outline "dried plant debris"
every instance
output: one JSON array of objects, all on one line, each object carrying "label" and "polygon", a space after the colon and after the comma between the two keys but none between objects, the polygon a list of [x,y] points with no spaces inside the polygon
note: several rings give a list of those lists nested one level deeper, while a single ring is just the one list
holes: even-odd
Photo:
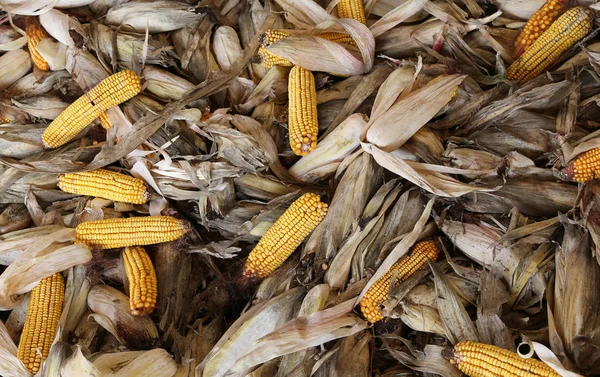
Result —
[{"label": "dried plant debris", "polygon": [[557,0],[437,1],[421,0],[0,0],[0,376],[320,377],[465,376],[600,376],[600,41],[596,33],[598,4]]}]

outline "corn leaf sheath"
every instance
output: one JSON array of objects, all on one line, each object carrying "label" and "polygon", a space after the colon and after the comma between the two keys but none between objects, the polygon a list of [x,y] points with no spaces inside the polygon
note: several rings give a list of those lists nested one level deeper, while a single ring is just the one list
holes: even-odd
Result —
[{"label": "corn leaf sheath", "polygon": [[94,120],[110,108],[128,100],[138,94],[141,90],[141,84],[140,79],[137,74],[129,70],[125,70],[114,74],[101,81],[99,84],[83,95],[70,105],[55,119],[50,124],[43,133],[42,138],[44,145],[49,148],[56,148],[65,144],[74,138]]},{"label": "corn leaf sheath", "polygon": [[595,15],[593,10],[582,6],[578,6],[567,11],[554,22],[508,69],[507,74],[507,79],[517,81],[521,84],[526,82],[536,77],[548,69],[560,56],[577,42],[583,38],[591,31]]},{"label": "corn leaf sheath", "polygon": [[60,273],[56,273],[42,280],[31,292],[31,296],[25,322],[19,343],[17,356],[31,373],[36,374],[39,370],[42,363],[48,355],[58,327],[58,322],[62,312],[65,286],[63,277]]},{"label": "corn leaf sheath", "polygon": [[360,307],[364,317],[371,323],[376,323],[384,318],[380,310],[380,305],[388,298],[393,276],[396,276],[396,282],[403,281],[425,266],[428,260],[436,261],[438,257],[439,249],[437,245],[434,241],[423,241],[416,244],[413,248],[411,254],[402,258],[395,263],[385,275],[375,282],[360,301]]},{"label": "corn leaf sheath", "polygon": [[496,346],[468,341],[464,341],[455,345],[450,362],[458,367],[457,368],[469,377],[495,377],[499,376],[506,377],[560,377],[560,375],[547,365],[541,361],[530,358],[526,359],[511,351]]},{"label": "corn leaf sheath", "polygon": [[313,193],[307,193],[297,199],[267,231],[249,255],[245,267],[244,276],[262,279],[270,274],[281,265],[324,218],[328,207],[326,203],[321,202],[319,196]]}]

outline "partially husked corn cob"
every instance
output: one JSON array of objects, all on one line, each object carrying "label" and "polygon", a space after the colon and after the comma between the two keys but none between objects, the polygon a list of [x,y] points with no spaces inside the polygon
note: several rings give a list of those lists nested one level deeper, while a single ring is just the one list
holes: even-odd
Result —
[{"label": "partially husked corn cob", "polygon": [[513,57],[517,58],[534,43],[544,31],[548,29],[553,22],[567,9],[568,4],[568,0],[547,0],[545,4],[530,18],[514,43]]},{"label": "partially husked corn cob", "polygon": [[50,37],[43,28],[40,23],[37,17],[26,17],[26,29],[27,43],[31,58],[36,67],[42,71],[48,71],[50,68],[48,64],[45,60],[40,54],[37,50],[36,47],[42,39]]},{"label": "partially husked corn cob", "polygon": [[338,14],[339,18],[351,18],[356,20],[362,23],[362,24],[366,24],[366,20],[364,8],[362,0],[340,0],[337,6]]},{"label": "partially husked corn cob", "polygon": [[363,316],[371,323],[376,323],[384,318],[380,311],[380,305],[388,298],[393,276],[396,274],[396,282],[404,281],[427,264],[427,260],[437,261],[439,250],[437,244],[433,241],[423,241],[418,243],[414,246],[410,255],[403,257],[392,266],[389,271],[374,283],[360,301],[360,306]]},{"label": "partially husked corn cob", "polygon": [[317,35],[318,37],[326,39],[333,42],[340,43],[351,44],[349,45],[357,46],[355,41],[354,40],[349,34],[332,32],[326,32],[328,33],[324,33]]},{"label": "partially husked corn cob", "polygon": [[129,295],[131,312],[134,316],[151,314],[154,309],[157,298],[157,280],[155,270],[151,260],[145,249],[139,246],[126,247],[123,252],[123,260],[126,273],[129,283]]},{"label": "partially husked corn cob", "polygon": [[453,357],[449,362],[453,364],[461,371],[469,377],[495,377],[499,376],[506,377],[559,377],[561,376],[546,364],[539,360],[528,358],[523,358],[516,353],[510,351],[496,346],[468,341],[464,341],[455,345],[453,352]]},{"label": "partially husked corn cob", "polygon": [[123,174],[103,169],[99,169],[90,171],[60,175],[58,181],[58,186],[62,191],[74,194],[92,196],[120,202],[138,204],[143,204],[147,202],[149,198],[149,194],[143,180]]},{"label": "partially husked corn cob", "polygon": [[583,183],[595,179],[600,178],[600,147],[592,149],[582,154],[569,163],[561,172],[562,178],[573,181]]},{"label": "partially husked corn cob", "polygon": [[507,74],[507,79],[517,81],[521,84],[526,82],[536,77],[548,69],[560,56],[577,42],[583,38],[591,31],[595,14],[594,11],[586,7],[578,6],[567,11],[554,22],[508,69]]},{"label": "partially husked corn cob", "polygon": [[327,212],[328,205],[320,201],[320,197],[313,193],[307,193],[297,199],[267,231],[249,255],[245,267],[244,276],[262,279],[270,274],[282,264],[324,218]]},{"label": "partially husked corn cob", "polygon": [[186,224],[181,220],[168,216],[148,216],[144,217],[116,218],[83,222],[76,227],[76,235],[75,242],[83,243],[92,246],[97,246],[106,249],[140,245],[149,245],[173,241],[183,236],[187,230]]},{"label": "partially husked corn cob", "polygon": [[10,123],[11,121],[10,119],[2,115],[0,115],[0,124]]},{"label": "partially husked corn cob", "polygon": [[43,361],[47,358],[49,352],[57,330],[58,322],[62,312],[65,286],[63,277],[60,273],[56,273],[41,280],[39,284],[32,290],[28,309],[18,348],[17,356],[32,374],[36,374],[39,370]]},{"label": "partially husked corn cob", "polygon": [[99,115],[98,119],[103,129],[108,130],[112,127],[112,124],[109,119],[105,111]]},{"label": "partially husked corn cob", "polygon": [[318,123],[316,97],[316,86],[314,76],[311,71],[305,69],[295,65],[291,70],[289,75],[288,84],[289,112],[288,117],[289,141],[293,152],[297,155],[304,156],[316,148],[319,128]]},{"label": "partially husked corn cob", "polygon": [[71,140],[76,136],[95,119],[110,108],[128,100],[138,94],[141,90],[141,84],[140,79],[137,74],[130,70],[124,70],[110,76],[103,80],[91,90],[83,95],[70,105],[55,119],[50,124],[43,133],[42,138],[45,146],[51,148],[55,148],[65,144]]}]

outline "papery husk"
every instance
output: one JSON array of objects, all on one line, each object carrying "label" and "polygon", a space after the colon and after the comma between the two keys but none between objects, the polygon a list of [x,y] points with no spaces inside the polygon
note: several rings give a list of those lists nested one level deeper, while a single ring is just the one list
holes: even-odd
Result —
[{"label": "papery husk", "polygon": [[0,90],[4,90],[12,84],[28,73],[32,66],[32,63],[28,52],[22,49],[15,49],[17,50],[8,51],[0,57]]},{"label": "papery husk", "polygon": [[17,81],[7,89],[7,94],[9,94],[13,97],[24,97],[37,96],[47,94],[57,85],[62,81],[70,77],[67,71],[59,71],[57,72],[48,72],[41,76],[31,73],[26,75]]},{"label": "papery husk", "polygon": [[557,69],[557,71],[565,70],[571,67],[584,66],[590,64],[590,52],[596,53],[600,52],[600,42],[595,42],[597,43],[592,43],[584,47],[583,50],[571,57],[561,65]]},{"label": "papery husk", "polygon": [[67,338],[71,336],[87,312],[87,298],[91,285],[90,281],[86,275],[88,273],[87,268],[82,265],[78,265],[70,269],[66,282],[64,308],[59,323],[63,332]]},{"label": "papery husk", "polygon": [[142,73],[145,79],[144,84],[145,89],[151,93],[163,99],[181,100],[185,94],[194,88],[194,85],[188,81],[172,73],[153,66],[146,66]]},{"label": "papery husk", "polygon": [[34,117],[49,119],[55,119],[60,113],[66,109],[69,103],[65,102],[58,97],[53,95],[42,95],[44,96],[31,97],[19,101],[13,100],[14,105],[25,112]]},{"label": "papery husk", "polygon": [[81,28],[81,25],[75,19],[70,17],[66,14],[56,9],[52,9],[40,15],[39,20],[41,25],[48,34],[58,41],[67,46],[73,47],[75,43],[69,32],[70,28],[77,29]]},{"label": "papery husk", "polygon": [[27,41],[27,37],[19,32],[9,25],[0,25],[0,51],[10,51],[20,49],[26,45]]},{"label": "papery husk", "polygon": [[283,99],[287,93],[288,89],[288,84],[289,70],[285,67],[273,66],[267,73],[245,100],[244,102],[237,105],[236,109],[245,115],[260,104],[264,102],[266,98],[277,101]]},{"label": "papery husk", "polygon": [[544,4],[544,0],[534,0],[523,2],[512,0],[498,0],[497,3],[499,8],[506,16],[523,20],[527,20],[531,18],[536,11]]},{"label": "papery husk", "polygon": [[[51,347],[48,355],[42,364],[40,370],[35,376],[44,377],[67,375],[74,370],[68,370],[75,365],[79,359],[71,361],[70,357],[77,357],[73,352],[70,345],[66,342],[58,341],[55,340]],[[63,364],[65,366],[64,370],[64,374],[60,374],[63,368]],[[60,337],[60,328],[57,333],[58,337]],[[69,362],[69,367],[65,367],[67,362]],[[79,374],[83,375],[87,376],[87,374]]]},{"label": "papery husk", "polygon": [[417,331],[431,333],[441,336],[445,336],[445,332],[443,324],[440,318],[438,310],[434,307],[424,305],[401,302],[399,310],[398,318],[411,329]]},{"label": "papery husk", "polygon": [[120,367],[125,366],[134,360],[142,355],[148,351],[122,351],[124,352],[106,353],[98,353],[91,356],[90,359],[93,363],[96,368],[102,373],[111,373],[115,366]]},{"label": "papery husk", "polygon": [[[492,171],[489,175],[490,177],[494,177],[498,175],[496,171],[502,166],[503,162],[501,157],[489,152],[482,150],[466,148],[460,148],[453,144],[449,144],[444,153],[444,156],[451,158],[449,165],[460,169],[477,170],[488,170]],[[471,176],[464,176],[473,179],[479,178],[480,176],[475,175]]]},{"label": "papery husk", "polygon": [[364,332],[343,338],[339,344],[339,349],[332,359],[332,366],[329,371],[331,377],[340,377],[350,375],[360,377],[366,377],[370,374],[373,337],[369,331]]},{"label": "papery husk", "polygon": [[316,2],[312,0],[304,0],[302,5],[292,0],[274,0],[286,13],[285,14],[287,20],[298,28],[303,29],[307,29],[323,22],[336,19],[331,15]]},{"label": "papery husk", "polygon": [[194,331],[189,331],[184,340],[186,342],[177,348],[184,350],[181,354],[185,361],[181,363],[173,377],[195,377],[195,369],[197,365],[210,351],[221,337],[223,332],[221,328],[223,327],[222,320],[216,318],[207,324],[204,324],[202,319],[196,321],[193,327]]},{"label": "papery husk", "polygon": [[122,344],[139,349],[150,348],[158,337],[158,331],[152,320],[146,316],[132,316],[129,304],[129,298],[118,290],[109,286],[103,285],[96,285],[89,292],[87,299],[88,306],[94,313],[89,316],[106,330],[116,337],[118,341]]},{"label": "papery husk", "polygon": [[0,234],[4,234],[15,231],[20,230],[26,227],[31,224],[31,217],[28,212],[26,206],[19,204],[12,204],[7,206],[0,215]]},{"label": "papery husk", "polygon": [[369,27],[370,30],[375,38],[385,33],[397,25],[407,20],[421,12],[428,0],[419,0],[417,1],[409,1],[397,6],[392,10],[384,15]]},{"label": "papery husk", "polygon": [[132,376],[147,377],[160,377],[173,376],[177,370],[177,364],[166,350],[160,348],[156,348],[142,353],[126,365],[115,371],[112,367],[111,370],[101,374],[102,376],[111,377],[128,377]]},{"label": "papery husk", "polygon": [[294,305],[304,292],[301,288],[293,288],[274,298],[254,306],[235,321],[211,351],[196,369],[196,375],[204,377],[223,376],[231,369],[238,360],[252,352],[255,348],[248,349],[248,345],[252,344],[257,340],[280,327],[291,317]]},{"label": "papery husk", "polygon": [[106,23],[110,25],[120,26],[125,30],[133,30],[139,33],[143,33],[147,30],[151,33],[165,32],[180,29],[202,17],[202,14],[195,13],[190,5],[184,2],[159,0],[151,2],[131,2],[111,7],[106,15]]},{"label": "papery husk", "polygon": [[[502,305],[510,300],[511,298],[508,288],[501,280],[502,276],[494,271],[492,266],[492,271],[483,271],[480,288],[481,294],[477,309],[477,318],[476,323],[480,341],[487,344],[492,344],[515,352],[514,341],[511,330],[506,325],[501,318],[502,312]],[[527,273],[527,281],[530,275]]]},{"label": "papery husk", "polygon": [[[237,34],[235,30],[228,26],[221,26],[214,32],[213,43],[213,49],[217,63],[222,70],[230,69],[235,61],[241,58],[242,52],[242,48]],[[237,105],[243,101],[254,88],[254,84],[251,80],[246,80],[247,74],[243,71],[234,81],[227,90],[229,103]]]},{"label": "papery husk", "polygon": [[252,198],[266,201],[275,199],[281,195],[285,195],[300,189],[300,187],[295,185],[285,184],[279,181],[275,177],[262,175],[246,174],[234,180],[236,192]]},{"label": "papery husk", "polygon": [[79,376],[94,377],[98,377],[102,376],[98,370],[91,362],[86,359],[81,350],[81,347],[75,345],[75,349],[72,355],[63,362],[61,366],[61,374],[65,376]]},{"label": "papery husk", "polygon": [[50,38],[43,38],[38,44],[35,48],[49,66],[50,70],[55,71],[59,71],[64,69],[66,65],[66,60],[67,46],[59,42],[54,41]]},{"label": "papery husk", "polygon": [[[407,340],[391,335],[385,336],[384,346],[393,357],[401,363],[409,367],[413,370],[427,373],[431,373],[447,377],[459,377],[463,375],[459,370],[448,362],[442,355],[443,347],[430,344],[426,345],[423,350],[419,350],[415,347]],[[388,339],[393,340],[397,339],[405,343],[408,347],[410,354],[399,350],[391,345]]]}]

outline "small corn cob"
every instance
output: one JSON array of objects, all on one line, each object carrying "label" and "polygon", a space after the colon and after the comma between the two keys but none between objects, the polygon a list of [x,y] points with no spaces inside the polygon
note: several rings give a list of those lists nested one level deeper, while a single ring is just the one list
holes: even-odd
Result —
[{"label": "small corn cob", "polygon": [[0,124],[10,123],[11,121],[10,119],[2,115],[0,115]]},{"label": "small corn cob", "polygon": [[270,274],[282,264],[324,218],[327,212],[328,205],[320,201],[319,196],[313,193],[307,193],[297,199],[267,231],[249,255],[245,267],[244,276],[262,279]]},{"label": "small corn cob", "polygon": [[323,33],[318,35],[318,37],[326,39],[333,42],[339,43],[343,43],[352,45],[356,47],[357,45],[354,39],[348,34],[343,33],[327,32],[328,33]]},{"label": "small corn cob", "polygon": [[98,119],[103,129],[108,130],[112,127],[112,124],[109,119],[105,111],[99,115]]},{"label": "small corn cob", "polygon": [[567,8],[569,0],[547,0],[545,4],[531,17],[519,35],[514,44],[513,57],[517,58],[532,45],[535,40],[546,30],[550,27],[550,26]]},{"label": "small corn cob", "polygon": [[405,280],[426,265],[428,260],[437,261],[439,249],[435,241],[423,241],[418,243],[414,246],[410,255],[402,258],[393,265],[388,272],[375,282],[360,301],[361,312],[366,319],[371,323],[375,323],[383,319],[379,306],[388,298],[392,277],[396,274],[396,282],[400,282]]},{"label": "small corn cob", "polygon": [[595,14],[594,11],[586,7],[578,6],[567,11],[554,22],[509,68],[507,72],[507,78],[510,80],[515,80],[522,84],[536,77],[546,70],[567,50],[577,42],[583,38],[591,31]]},{"label": "small corn cob", "polygon": [[157,298],[157,280],[155,271],[151,260],[145,249],[139,246],[126,247],[123,252],[123,258],[125,270],[129,281],[129,293],[131,313],[135,316],[142,315],[149,315],[154,309]]},{"label": "small corn cob", "polygon": [[56,333],[63,306],[65,285],[63,277],[59,272],[42,280],[31,292],[31,296],[29,306],[18,349],[17,356],[32,374],[36,374],[39,370],[43,362],[47,357]]},{"label": "small corn cob", "polygon": [[314,76],[311,71],[305,69],[295,65],[290,71],[288,83],[289,113],[288,117],[289,135],[290,146],[295,154],[303,157],[316,148],[319,128],[318,123],[316,97],[316,89]]},{"label": "small corn cob", "polygon": [[103,169],[98,169],[85,172],[60,175],[58,181],[58,185],[61,190],[65,192],[81,195],[93,196],[126,203],[143,204],[147,202],[150,197],[143,180],[123,174],[118,173]]},{"label": "small corn cob", "polygon": [[76,235],[75,242],[84,243],[88,245],[94,245],[106,249],[140,245],[149,245],[173,241],[183,236],[187,230],[185,222],[169,216],[147,216],[145,217],[115,218],[84,222],[80,224],[76,227]]},{"label": "small corn cob", "polygon": [[595,179],[600,178],[600,147],[593,149],[586,152],[577,157],[572,161],[562,170],[560,174],[563,179],[569,180],[582,183]]},{"label": "small corn cob", "polygon": [[351,18],[356,20],[362,23],[362,24],[366,24],[366,19],[362,0],[340,0],[337,6],[339,18]]},{"label": "small corn cob", "polygon": [[494,377],[498,376],[507,377],[560,377],[560,375],[547,365],[541,361],[534,359],[526,359],[511,351],[496,346],[468,341],[464,341],[455,345],[450,363],[456,365],[459,370],[470,377]]},{"label": "small corn cob", "polygon": [[26,29],[27,43],[31,58],[36,67],[42,71],[48,71],[50,68],[48,64],[45,60],[39,53],[36,49],[36,47],[42,39],[50,37],[43,28],[40,23],[37,17],[27,17],[26,22]]},{"label": "small corn cob", "polygon": [[76,136],[95,119],[99,117],[105,111],[112,107],[124,102],[138,94],[141,90],[141,84],[140,79],[137,74],[129,70],[124,70],[109,76],[66,108],[57,118],[53,120],[42,135],[42,139],[46,147],[55,148],[65,144]]}]

